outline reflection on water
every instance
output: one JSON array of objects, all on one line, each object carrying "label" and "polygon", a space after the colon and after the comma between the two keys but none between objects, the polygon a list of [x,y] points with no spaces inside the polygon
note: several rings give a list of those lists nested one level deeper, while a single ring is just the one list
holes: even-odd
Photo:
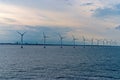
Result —
[{"label": "reflection on water", "polygon": [[25,48],[23,49],[19,48],[19,46],[0,46],[0,80],[120,80],[120,56],[120,47],[92,47],[94,48],[89,47],[85,48],[79,47],[75,48],[75,49],[71,47],[65,47],[62,49],[56,46],[52,47],[50,47],[50,46],[45,49],[43,47],[39,46],[25,46]]}]

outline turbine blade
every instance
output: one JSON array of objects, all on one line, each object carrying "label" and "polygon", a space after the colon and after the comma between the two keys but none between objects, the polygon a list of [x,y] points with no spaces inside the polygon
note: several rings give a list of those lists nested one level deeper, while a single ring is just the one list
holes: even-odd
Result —
[{"label": "turbine blade", "polygon": [[21,33],[17,31],[18,34],[23,35]]},{"label": "turbine blade", "polygon": [[25,32],[24,32],[23,35],[27,33]]},{"label": "turbine blade", "polygon": [[62,38],[61,34],[58,33],[59,37]]}]

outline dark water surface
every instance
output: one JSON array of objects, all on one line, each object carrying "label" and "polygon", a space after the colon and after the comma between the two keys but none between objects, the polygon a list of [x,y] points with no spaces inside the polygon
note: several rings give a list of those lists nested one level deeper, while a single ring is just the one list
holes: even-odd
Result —
[{"label": "dark water surface", "polygon": [[26,46],[22,49],[21,50],[20,46],[16,46],[10,45],[12,46],[7,46],[3,45],[5,46],[0,46],[0,80],[120,80],[120,47],[85,47],[87,48],[80,47],[76,47],[75,49],[70,46],[69,47],[67,46],[62,49],[56,46],[57,47],[53,46],[52,47],[48,46],[45,50],[42,46]]}]

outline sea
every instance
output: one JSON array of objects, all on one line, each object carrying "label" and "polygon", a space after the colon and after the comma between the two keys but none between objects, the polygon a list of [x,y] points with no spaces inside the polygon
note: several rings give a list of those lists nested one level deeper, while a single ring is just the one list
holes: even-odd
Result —
[{"label": "sea", "polygon": [[60,48],[60,46],[46,46],[46,48],[43,48],[43,46],[35,45],[24,45],[24,48],[20,48],[20,45],[0,45],[0,80],[120,80],[120,47],[118,46],[85,46],[87,47],[80,46],[76,46],[74,49],[73,46],[63,46],[63,48]]}]

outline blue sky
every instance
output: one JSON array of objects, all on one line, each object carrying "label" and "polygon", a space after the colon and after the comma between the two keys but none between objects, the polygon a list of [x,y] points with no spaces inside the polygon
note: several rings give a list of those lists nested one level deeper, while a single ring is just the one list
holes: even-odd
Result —
[{"label": "blue sky", "polygon": [[118,40],[119,42],[120,38],[119,36],[120,32],[120,1],[118,0],[0,0],[0,42],[19,42],[19,38],[20,36],[16,33],[17,31],[24,32],[24,31],[28,33],[25,36],[25,42],[36,43],[42,43],[42,33],[45,32],[47,36],[48,35],[50,36],[49,41],[49,43],[56,41],[55,43],[57,43],[58,37],[57,33],[59,33],[67,38],[65,38],[66,43],[70,43],[71,40],[72,42],[72,36],[70,35],[74,35],[77,39],[78,38],[80,42],[82,37],[83,36],[89,40],[92,38],[97,39]]}]

